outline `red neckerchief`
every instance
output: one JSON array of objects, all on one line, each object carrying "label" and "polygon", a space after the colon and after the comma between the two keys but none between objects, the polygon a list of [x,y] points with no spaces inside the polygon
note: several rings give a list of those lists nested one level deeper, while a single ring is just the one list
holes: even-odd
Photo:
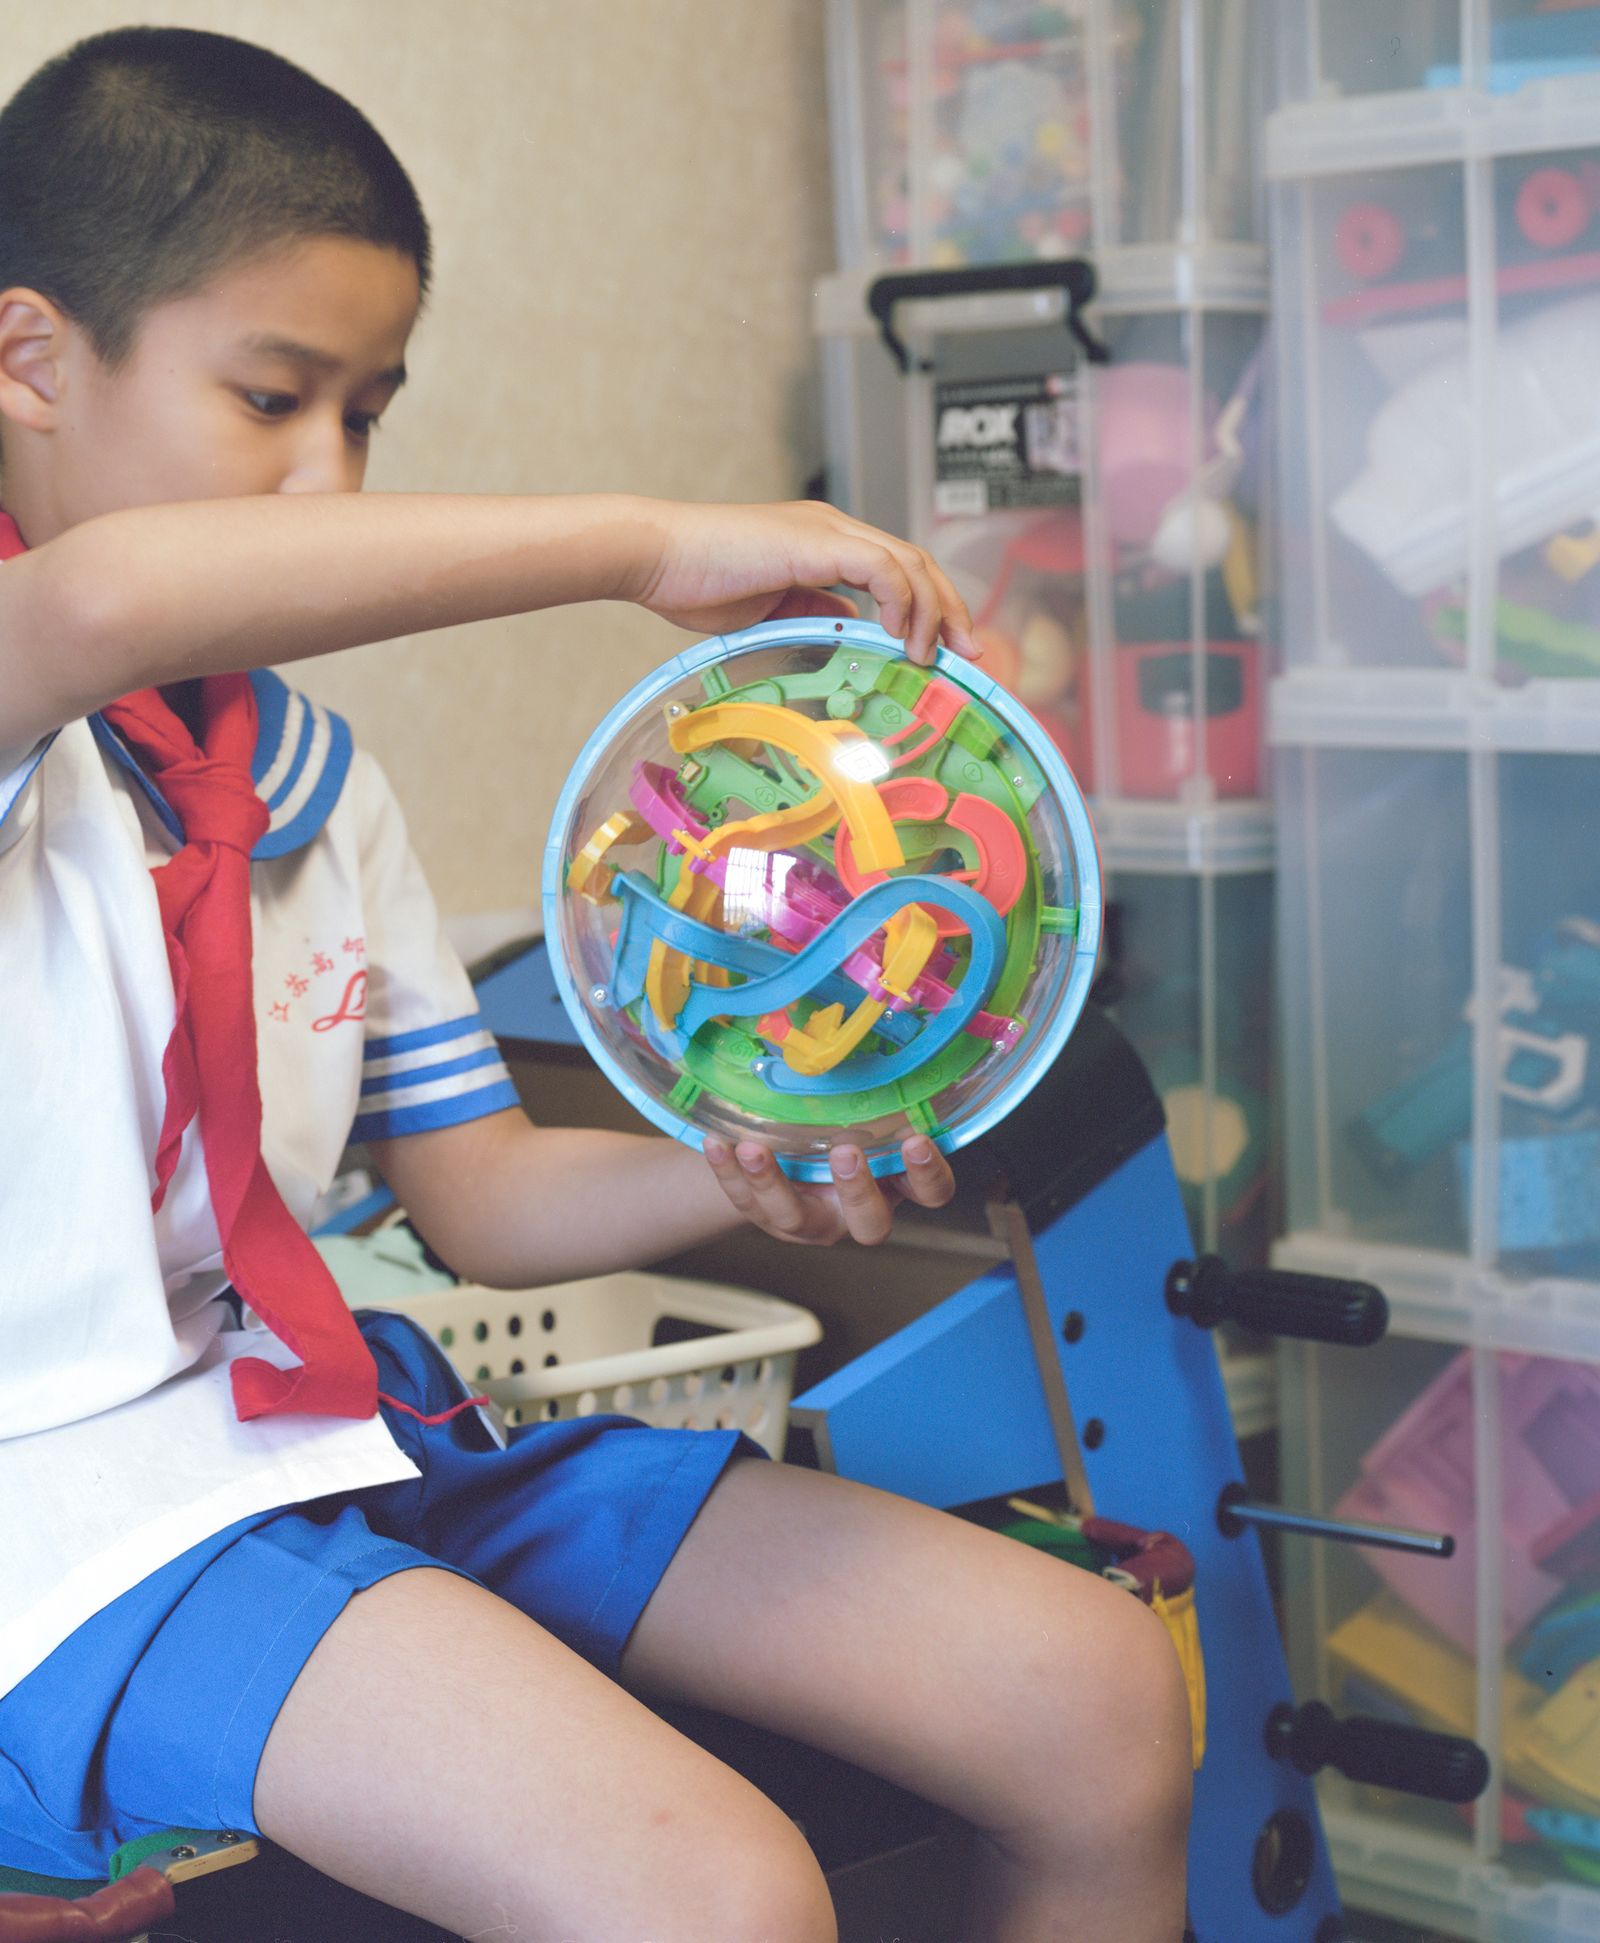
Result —
[{"label": "red neckerchief", "polygon": [[[375,1415],[379,1398],[375,1360],[324,1260],[284,1204],[260,1153],[261,1111],[251,967],[250,854],[270,819],[251,777],[257,722],[254,692],[247,674],[222,674],[203,678],[201,745],[154,687],[107,705],[102,714],[130,746],[180,822],[186,841],[172,858],[152,869],[174,990],[176,1020],[162,1063],[167,1100],[156,1155],[152,1210],[160,1208],[188,1126],[198,1115],[209,1188],[230,1283],[268,1328],[301,1359],[301,1368],[285,1370],[261,1358],[236,1358],[229,1368],[237,1419],[301,1413],[365,1419]],[[0,562],[27,550],[13,519],[0,511]],[[470,1404],[432,1418],[384,1394],[394,1406],[431,1424]]]}]

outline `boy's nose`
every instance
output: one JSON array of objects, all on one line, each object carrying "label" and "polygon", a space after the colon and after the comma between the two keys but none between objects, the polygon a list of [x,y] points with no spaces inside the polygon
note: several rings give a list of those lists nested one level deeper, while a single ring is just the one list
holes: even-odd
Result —
[{"label": "boy's nose", "polygon": [[359,490],[364,468],[364,454],[353,447],[340,422],[332,432],[320,426],[314,432],[308,427],[306,436],[299,442],[291,463],[278,488],[280,492],[324,493]]},{"label": "boy's nose", "polygon": [[325,493],[354,491],[359,489],[362,476],[359,462],[352,464],[347,457],[336,460],[322,459],[296,465],[282,480],[277,489],[281,493]]}]

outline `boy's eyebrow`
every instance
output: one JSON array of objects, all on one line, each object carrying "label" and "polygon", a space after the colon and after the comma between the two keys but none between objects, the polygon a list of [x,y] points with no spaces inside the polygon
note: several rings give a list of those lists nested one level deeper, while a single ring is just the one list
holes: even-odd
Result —
[{"label": "boy's eyebrow", "polygon": [[[340,360],[331,354],[290,339],[271,334],[255,334],[240,341],[239,349],[270,355],[277,355],[327,373],[336,372],[340,367]],[[406,368],[403,362],[375,374],[379,381],[401,386],[408,380]]]}]

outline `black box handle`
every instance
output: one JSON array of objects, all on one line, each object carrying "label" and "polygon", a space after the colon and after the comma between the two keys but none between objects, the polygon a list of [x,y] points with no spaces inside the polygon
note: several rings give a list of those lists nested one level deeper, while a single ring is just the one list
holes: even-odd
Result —
[{"label": "black box handle", "polygon": [[[1061,289],[1066,309],[1065,324],[1091,363],[1106,363],[1112,356],[1107,346],[1090,332],[1081,312],[1096,293],[1097,279],[1093,263],[1082,257],[1031,262],[896,273],[880,276],[868,287],[867,306],[877,322],[883,342],[893,355],[903,375],[913,368],[912,354],[894,326],[894,310],[901,301],[995,292]],[[931,370],[931,363],[919,359],[917,369]]]}]

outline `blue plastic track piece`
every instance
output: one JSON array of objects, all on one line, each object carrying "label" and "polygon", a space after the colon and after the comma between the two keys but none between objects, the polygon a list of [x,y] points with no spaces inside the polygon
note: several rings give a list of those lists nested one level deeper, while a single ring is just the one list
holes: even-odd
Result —
[{"label": "blue plastic track piece", "polygon": [[[658,941],[695,959],[742,973],[748,980],[763,980],[799,962],[796,956],[759,940],[723,932],[673,910],[640,872],[619,873],[613,885],[623,910],[613,955],[613,975],[606,1002],[622,1010],[643,998],[651,947]],[[743,1002],[747,992],[760,999],[754,987],[710,987],[694,982],[690,990],[716,994],[721,1002],[691,1024],[681,1014],[676,1030],[657,1026],[647,1036],[656,1049],[675,1059],[681,1058],[688,1038],[706,1016],[733,1014],[741,1017],[773,1009],[769,1004]],[[818,1003],[854,1005],[862,996],[862,989],[842,973],[832,968],[821,975],[809,993]],[[916,1021],[886,1012],[876,1028],[891,1039],[906,1041],[916,1030]]]},{"label": "blue plastic track piece", "polygon": [[[614,949],[610,1004],[624,1008],[644,996],[650,952],[658,942],[698,961],[737,972],[752,980],[771,972],[774,962],[787,962],[785,954],[759,940],[725,932],[676,911],[642,873],[633,871],[617,873],[612,887],[623,909]],[[692,1031],[680,1014],[679,1027],[686,1032]],[[726,1002],[729,988],[718,988]]]},{"label": "blue plastic track piece", "polygon": [[687,1035],[673,1028],[663,1026],[650,1005],[646,1002],[639,1005],[638,1022],[648,1044],[659,1055],[675,1063],[682,1063],[687,1053]]},{"label": "blue plastic track piece", "polygon": [[[641,872],[619,873],[613,885],[627,907],[616,953],[619,985],[636,997],[634,965],[643,942],[659,942],[689,958],[737,972],[759,982],[739,991],[747,1012],[766,1012],[814,994],[822,979],[901,910],[918,903],[934,903],[959,918],[973,932],[975,965],[980,934],[1001,957],[1004,951],[1004,924],[988,901],[965,884],[934,875],[906,875],[869,886],[796,953],[786,953],[750,938],[719,930],[672,908]],[[729,989],[692,981],[681,1023],[687,1031],[728,1010]]]},{"label": "blue plastic track piece", "polygon": [[[953,998],[929,1019],[914,1039],[892,1054],[857,1053],[826,1073],[802,1075],[776,1058],[758,1063],[755,1069],[773,1091],[796,1095],[854,1092],[897,1082],[914,1074],[964,1030],[995,986],[1005,956],[1005,926],[992,905],[966,885],[935,877],[907,876],[870,887],[806,949],[827,945],[830,933],[858,913],[870,916],[866,908],[879,893],[923,886],[917,894],[897,900],[887,915],[911,902],[940,904],[967,924],[972,936],[972,955]],[[785,980],[773,980],[774,996],[766,1010],[788,1002],[780,996]]]},{"label": "blue plastic track piece", "polygon": [[[802,998],[824,996],[838,978],[838,965],[900,911],[915,904],[934,904],[960,919],[972,934],[972,955],[956,994],[909,1043],[893,1054],[859,1054],[826,1073],[803,1076],[773,1059],[754,1068],[773,1091],[794,1094],[851,1092],[909,1077],[964,1029],[995,985],[1005,954],[1005,926],[993,906],[970,886],[934,875],[907,875],[868,887],[795,955],[723,932],[672,909],[641,873],[624,873],[614,883],[626,910],[617,943],[613,1000],[630,1004],[641,985],[646,936],[697,960],[746,974],[749,982],[733,990],[692,980],[677,1022],[678,1033],[691,1038],[700,1026],[736,1007],[741,1017],[780,1010]],[[663,1050],[671,1046],[671,1035],[662,1033]]]}]

